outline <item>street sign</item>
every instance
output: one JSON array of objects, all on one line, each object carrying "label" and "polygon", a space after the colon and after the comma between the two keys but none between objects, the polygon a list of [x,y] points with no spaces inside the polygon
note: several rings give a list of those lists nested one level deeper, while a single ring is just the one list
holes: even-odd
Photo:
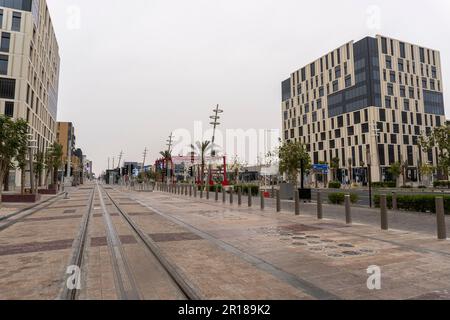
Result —
[{"label": "street sign", "polygon": [[329,166],[326,164],[314,164],[313,166],[313,170],[316,172],[324,174],[328,174],[329,170]]}]

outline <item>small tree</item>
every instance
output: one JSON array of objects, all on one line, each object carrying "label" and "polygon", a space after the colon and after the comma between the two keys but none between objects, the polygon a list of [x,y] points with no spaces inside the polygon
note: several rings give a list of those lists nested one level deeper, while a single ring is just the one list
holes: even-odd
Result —
[{"label": "small tree", "polygon": [[51,147],[49,150],[47,158],[47,166],[48,170],[47,175],[48,176],[50,171],[50,167],[52,169],[53,175],[52,183],[54,187],[57,185],[58,181],[58,171],[62,168],[63,164],[63,146],[55,142]]},{"label": "small tree", "polygon": [[333,176],[333,180],[336,181],[338,180],[337,173],[338,169],[339,171],[340,163],[340,159],[336,157],[331,160],[330,167],[332,170]]},{"label": "small tree", "polygon": [[396,188],[397,186],[399,177],[402,172],[402,165],[400,162],[396,162],[392,164],[391,165],[388,170],[388,171],[391,175],[393,179],[396,183]]},{"label": "small tree", "polygon": [[[166,150],[168,151],[161,151],[160,154],[163,158],[165,163],[165,168],[167,171],[168,173],[169,167],[169,161],[173,160],[172,159],[172,156],[170,150]],[[164,172],[160,175],[162,175],[162,180],[164,183],[164,180],[167,176],[167,174],[164,174]],[[169,181],[166,182],[169,183]]]},{"label": "small tree", "polygon": [[419,168],[420,175],[422,176],[422,182],[425,182],[426,180],[426,184],[430,185],[430,178],[433,173],[435,169],[433,166],[427,163],[426,164],[422,164]]},{"label": "small tree", "polygon": [[43,151],[38,151],[34,156],[35,160],[34,165],[34,172],[36,181],[35,184],[36,188],[42,185],[41,183],[42,173],[45,169],[46,168],[45,163],[46,155]]},{"label": "small tree", "polygon": [[196,145],[190,145],[193,150],[197,149],[196,151],[199,156],[200,154],[201,160],[201,183],[203,186],[205,177],[204,172],[205,168],[206,160],[205,160],[207,152],[211,149],[212,146],[210,141],[205,141],[201,142],[197,142]]},{"label": "small tree", "polygon": [[3,189],[3,184],[6,173],[11,169],[13,159],[17,157],[23,145],[27,141],[27,137],[28,125],[26,121],[22,119],[13,120],[3,115],[0,115],[0,206],[1,204],[1,197]]},{"label": "small tree", "polygon": [[441,178],[448,179],[449,172],[450,166],[450,123],[447,123],[446,125],[439,127],[433,129],[430,135],[420,137],[419,141],[419,145],[424,152],[430,152],[433,148],[437,148],[439,157],[439,164],[438,168],[441,176]]},{"label": "small tree", "polygon": [[295,185],[296,189],[298,185],[298,180],[299,170],[302,175],[303,180],[303,173],[311,167],[311,161],[310,157],[303,144],[299,142],[287,142],[279,147],[279,155],[280,163],[279,165],[281,173],[286,174],[289,182]]}]

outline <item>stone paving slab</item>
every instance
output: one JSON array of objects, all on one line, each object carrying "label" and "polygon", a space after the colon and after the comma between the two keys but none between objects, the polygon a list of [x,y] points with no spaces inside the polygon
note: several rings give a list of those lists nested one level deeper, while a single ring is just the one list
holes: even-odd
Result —
[{"label": "stone paving slab", "polygon": [[[175,196],[161,193],[145,194],[132,194],[151,208],[155,208],[173,219],[209,235],[215,241],[224,243],[242,252],[255,256],[263,261],[329,292],[343,299],[409,299],[422,296],[433,296],[446,297],[445,292],[450,289],[450,241],[437,241],[434,236],[426,233],[401,230],[382,231],[373,225],[357,224],[349,227],[336,220],[326,219],[320,222],[312,216],[305,216],[296,217],[289,213],[276,214],[248,208],[196,201],[187,197]],[[373,265],[381,267],[382,275],[382,289],[373,291],[367,289],[367,268]]]}]

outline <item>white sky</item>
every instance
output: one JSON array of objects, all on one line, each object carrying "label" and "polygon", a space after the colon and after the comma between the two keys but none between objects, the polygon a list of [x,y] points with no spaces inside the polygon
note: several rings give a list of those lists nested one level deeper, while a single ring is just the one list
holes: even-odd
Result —
[{"label": "white sky", "polygon": [[[119,151],[124,150],[126,160],[142,161],[142,154],[145,147],[149,148],[151,162],[165,146],[165,142],[171,131],[180,128],[193,130],[195,120],[207,122],[213,106],[219,103],[225,111],[222,128],[263,129],[278,129],[281,125],[281,81],[289,77],[291,72],[348,41],[381,34],[441,51],[445,89],[450,81],[450,26],[448,20],[450,5],[448,0],[411,1],[401,0],[377,1],[355,0],[337,1],[261,0],[47,0],[60,46],[61,68],[58,120],[75,122],[77,143],[94,163],[95,172],[99,173],[107,167],[107,158],[115,156],[117,162]],[[447,117],[450,118],[450,93],[447,89],[445,96]]]}]

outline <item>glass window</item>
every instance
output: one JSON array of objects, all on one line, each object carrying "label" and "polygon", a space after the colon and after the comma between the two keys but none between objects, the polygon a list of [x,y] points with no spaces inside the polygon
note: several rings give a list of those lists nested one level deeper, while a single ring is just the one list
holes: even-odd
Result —
[{"label": "glass window", "polygon": [[10,118],[14,117],[14,103],[12,102],[7,102],[9,101],[5,102],[5,115],[8,117],[12,117]]},{"label": "glass window", "polygon": [[10,34],[8,33],[2,33],[0,45],[0,51],[5,52],[9,52],[10,42]]},{"label": "glass window", "polygon": [[8,69],[8,56],[6,55],[0,55],[0,74],[5,75],[7,75]]},{"label": "glass window", "polygon": [[7,99],[15,99],[15,79],[0,78],[0,98]]},{"label": "glass window", "polygon": [[13,12],[12,22],[12,26],[11,30],[20,32],[19,31],[21,30],[21,13],[17,12]]},{"label": "glass window", "polygon": [[347,76],[345,79],[345,84],[346,88],[350,87],[352,85],[352,81],[351,76]]}]

